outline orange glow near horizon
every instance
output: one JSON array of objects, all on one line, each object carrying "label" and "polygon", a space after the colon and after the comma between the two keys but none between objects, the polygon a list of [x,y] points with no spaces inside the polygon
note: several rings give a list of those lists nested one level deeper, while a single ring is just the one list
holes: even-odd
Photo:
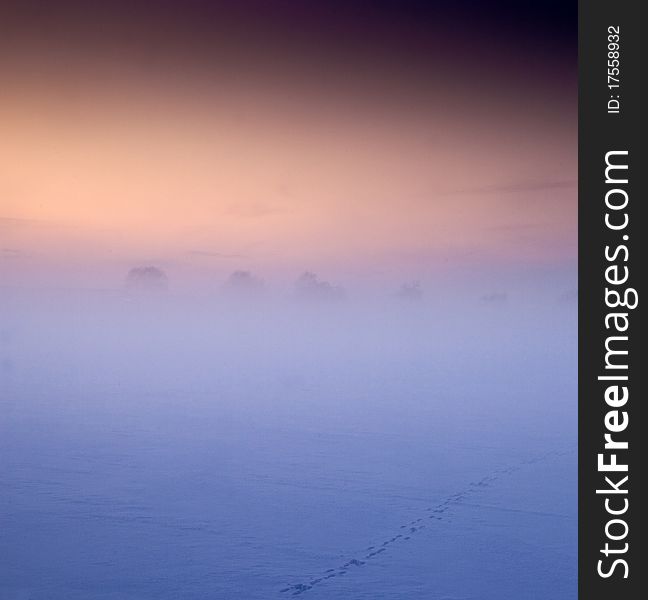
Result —
[{"label": "orange glow near horizon", "polygon": [[38,82],[8,76],[0,112],[0,159],[2,166],[0,198],[0,272],[5,283],[36,276],[43,269],[98,269],[149,262],[218,269],[246,268],[266,272],[310,268],[334,271],[392,269],[415,273],[420,268],[452,268],[453,264],[548,264],[574,260],[576,246],[575,123],[555,105],[517,106],[509,102],[489,111],[465,90],[460,95],[438,94],[432,107],[422,97],[413,108],[384,100],[373,91],[346,96],[342,91],[298,90],[279,85],[239,84],[218,80],[193,86],[178,82],[95,81],[81,87],[73,76]]}]

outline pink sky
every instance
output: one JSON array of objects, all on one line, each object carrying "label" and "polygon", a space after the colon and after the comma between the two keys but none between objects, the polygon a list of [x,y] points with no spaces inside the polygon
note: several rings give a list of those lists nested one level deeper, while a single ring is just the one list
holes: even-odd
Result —
[{"label": "pink sky", "polygon": [[119,285],[127,268],[137,264],[159,264],[192,279],[244,268],[270,276],[312,269],[342,277],[346,273],[403,273],[412,276],[463,265],[559,265],[576,259],[576,125],[574,101],[556,95],[541,81],[502,93],[493,87],[471,82],[470,73],[462,80],[397,82],[368,71],[364,80],[331,77],[323,82],[296,72],[234,77],[230,70],[145,72],[79,63],[68,68],[58,65],[40,72],[14,64],[2,69],[3,100],[0,106],[0,276],[6,285],[56,281],[79,285]]}]

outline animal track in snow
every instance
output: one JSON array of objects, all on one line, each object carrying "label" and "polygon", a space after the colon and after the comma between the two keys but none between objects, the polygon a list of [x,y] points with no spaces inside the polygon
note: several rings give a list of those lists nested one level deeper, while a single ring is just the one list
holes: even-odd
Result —
[{"label": "animal track in snow", "polygon": [[[349,567],[360,568],[376,557],[385,552],[389,546],[399,541],[404,542],[410,540],[412,535],[425,528],[425,525],[418,525],[423,522],[425,517],[420,517],[400,526],[400,530],[407,530],[407,535],[400,533],[378,544],[367,547],[366,552],[362,559],[352,558],[336,569],[327,569],[322,576],[313,579],[306,583],[299,583],[290,585],[279,591],[282,593],[292,592],[291,596],[297,596],[334,577],[344,575]],[[501,476],[513,474],[523,466],[535,464],[552,456],[563,456],[568,452],[551,451],[539,456],[522,461],[518,464],[500,468],[476,481],[471,482],[462,490],[447,497],[435,505],[425,508],[427,519],[442,520],[447,518],[444,514],[454,506],[461,504],[462,500],[488,487]]]}]

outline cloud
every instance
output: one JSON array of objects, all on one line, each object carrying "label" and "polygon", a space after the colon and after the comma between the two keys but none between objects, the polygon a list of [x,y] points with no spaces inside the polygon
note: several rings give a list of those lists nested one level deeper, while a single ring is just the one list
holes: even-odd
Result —
[{"label": "cloud", "polygon": [[232,204],[225,208],[224,213],[225,215],[244,218],[261,218],[274,216],[287,213],[289,211],[286,207],[264,203],[252,202],[254,203],[240,203]]},{"label": "cloud", "polygon": [[546,230],[550,228],[549,224],[545,223],[515,223],[511,224],[491,225],[483,229],[487,231],[500,232],[506,233],[510,232],[529,231]]},{"label": "cloud", "polygon": [[11,229],[15,229],[21,227],[35,225],[41,225],[47,222],[35,219],[16,218],[8,217],[0,217],[0,231],[7,231]]},{"label": "cloud", "polygon": [[454,194],[477,195],[504,194],[509,194],[561,189],[568,189],[576,187],[578,181],[572,180],[559,180],[557,181],[534,181],[520,182],[505,184],[497,184],[457,190],[448,193],[454,195]]},{"label": "cloud", "polygon": [[22,251],[18,249],[12,248],[2,248],[0,251],[0,257],[3,259],[16,259],[28,256],[27,254]]},{"label": "cloud", "polygon": [[225,253],[212,251],[200,250],[191,250],[186,253],[193,256],[210,257],[225,259],[237,259],[248,258],[247,255],[234,253]]}]

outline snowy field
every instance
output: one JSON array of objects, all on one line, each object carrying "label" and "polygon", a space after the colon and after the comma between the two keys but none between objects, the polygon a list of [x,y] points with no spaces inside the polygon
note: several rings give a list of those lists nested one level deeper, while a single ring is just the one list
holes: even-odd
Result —
[{"label": "snowy field", "polygon": [[575,304],[557,299],[528,298],[405,305],[348,303],[332,307],[271,303],[241,308],[167,299],[127,300],[118,295],[38,300],[4,296],[0,318],[0,600],[270,600],[296,596],[309,600],[411,599],[450,600],[571,600],[576,598],[576,339]]}]

